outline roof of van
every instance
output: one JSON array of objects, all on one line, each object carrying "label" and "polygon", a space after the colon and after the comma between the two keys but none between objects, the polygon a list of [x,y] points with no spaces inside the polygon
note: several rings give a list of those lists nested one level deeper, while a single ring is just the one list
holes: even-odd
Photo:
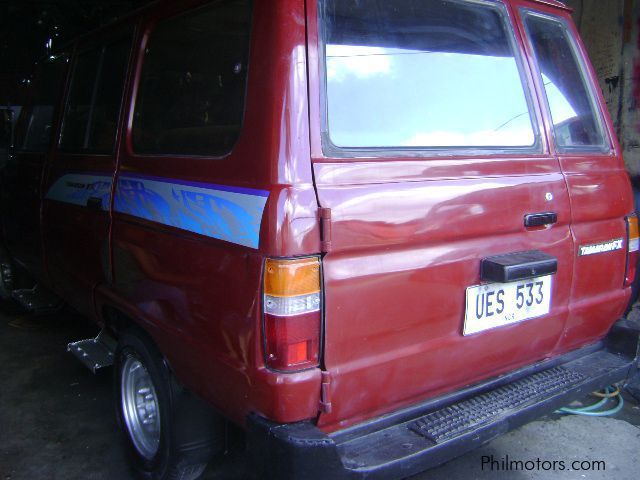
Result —
[{"label": "roof of van", "polygon": [[[80,40],[91,37],[103,31],[118,25],[129,22],[134,18],[142,13],[166,3],[169,3],[173,0],[155,0],[140,6],[138,8],[134,9],[113,22],[103,26],[97,29],[80,35],[65,42],[60,51],[63,51]],[[528,0],[530,2],[549,6],[573,12],[572,8],[566,5],[563,1],[557,0]],[[194,0],[190,3],[199,4],[198,0]],[[202,0],[202,4],[206,2],[206,0]]]},{"label": "roof of van", "polygon": [[544,4],[555,7],[563,9],[569,11],[573,11],[573,9],[565,4],[564,2],[557,0],[529,0],[534,3]]}]

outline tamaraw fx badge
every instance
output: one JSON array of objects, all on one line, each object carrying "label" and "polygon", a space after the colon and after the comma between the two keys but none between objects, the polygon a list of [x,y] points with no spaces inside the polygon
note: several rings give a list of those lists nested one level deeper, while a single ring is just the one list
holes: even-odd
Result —
[{"label": "tamaraw fx badge", "polygon": [[596,244],[580,245],[579,256],[584,256],[596,254],[605,253],[617,250],[621,250],[623,247],[623,238],[616,239]]}]

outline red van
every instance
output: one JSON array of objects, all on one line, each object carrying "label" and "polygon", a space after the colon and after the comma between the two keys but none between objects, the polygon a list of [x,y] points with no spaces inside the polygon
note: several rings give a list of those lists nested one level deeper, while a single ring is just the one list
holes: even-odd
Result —
[{"label": "red van", "polygon": [[24,107],[17,130],[16,147],[2,173],[2,293],[33,309],[49,309],[62,300],[100,325],[100,336],[68,345],[92,370],[114,364],[117,414],[132,461],[143,479],[198,478],[208,461],[224,450],[226,422],[242,427],[261,479],[402,478],[439,464],[595,389],[623,380],[636,368],[638,329],[622,320],[637,262],[639,236],[630,186],[610,119],[568,9],[557,0],[197,0],[158,2],[107,28],[79,39],[65,54],[42,64],[31,104]]}]

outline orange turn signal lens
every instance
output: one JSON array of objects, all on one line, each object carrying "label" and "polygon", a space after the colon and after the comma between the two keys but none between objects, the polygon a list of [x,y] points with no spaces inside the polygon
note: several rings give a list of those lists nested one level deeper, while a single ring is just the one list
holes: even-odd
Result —
[{"label": "orange turn signal lens", "polygon": [[277,297],[285,297],[314,294],[320,292],[320,260],[316,257],[311,257],[300,259],[267,259],[265,264],[264,283],[264,294]]}]

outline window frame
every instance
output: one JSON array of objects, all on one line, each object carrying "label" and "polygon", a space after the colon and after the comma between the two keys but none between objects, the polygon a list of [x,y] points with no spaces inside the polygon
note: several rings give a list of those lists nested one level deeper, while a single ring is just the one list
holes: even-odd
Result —
[{"label": "window frame", "polygon": [[[118,140],[121,130],[121,122],[126,100],[132,61],[135,52],[137,29],[137,23],[133,26],[110,34],[97,40],[90,41],[82,45],[78,44],[71,55],[71,64],[69,69],[66,90],[61,108],[60,125],[55,142],[56,148],[59,153],[66,156],[114,156],[117,152]],[[84,143],[86,144],[88,133],[92,123],[92,118],[98,91],[102,82],[97,81],[102,73],[102,68],[106,51],[111,46],[128,39],[129,47],[125,64],[124,75],[122,79],[122,89],[120,101],[112,145],[109,151],[87,148],[78,149],[65,147],[62,143],[62,139],[65,126],[65,122],[75,78],[79,58],[83,55],[95,50],[99,51],[98,69],[96,71],[94,78],[91,102],[89,109],[89,119],[85,133]]]},{"label": "window frame", "polygon": [[[532,53],[532,59],[531,63],[533,72],[537,76],[541,86],[541,94],[548,119],[555,152],[559,154],[570,154],[574,153],[585,154],[611,154],[614,150],[609,127],[604,117],[604,113],[596,91],[601,87],[595,83],[588,67],[588,61],[579,45],[574,31],[566,18],[526,7],[520,7],[519,12],[524,30],[524,39],[527,43]],[[558,142],[558,138],[546,89],[536,51],[533,44],[531,30],[526,20],[530,17],[536,17],[557,24],[562,28],[572,55],[577,65],[581,80],[585,88],[598,132],[602,139],[602,145],[561,146]]]},{"label": "window frame", "polygon": [[395,146],[383,147],[341,147],[334,144],[330,138],[327,85],[326,42],[327,35],[323,4],[326,0],[314,0],[317,5],[319,93],[320,107],[320,142],[323,155],[328,158],[349,159],[365,157],[378,158],[423,158],[446,157],[535,154],[540,155],[545,153],[545,144],[542,137],[542,120],[540,116],[532,80],[534,72],[530,76],[525,67],[526,63],[525,53],[518,39],[516,23],[512,13],[502,0],[447,0],[455,3],[480,5],[491,8],[497,12],[505,28],[508,42],[513,52],[530,118],[534,140],[533,144],[529,146],[444,146],[428,147],[424,146],[410,147]]},{"label": "window frame", "polygon": [[247,46],[247,57],[246,74],[243,97],[239,134],[227,152],[220,154],[192,154],[165,152],[159,153],[145,153],[136,151],[134,143],[134,124],[137,104],[143,77],[145,62],[145,51],[156,30],[161,25],[186,16],[194,15],[203,10],[217,8],[228,0],[219,0],[205,3],[192,8],[177,7],[179,10],[172,10],[164,15],[145,18],[142,23],[141,39],[135,47],[136,66],[133,77],[129,99],[129,111],[126,119],[125,142],[126,153],[131,158],[151,159],[156,158],[173,158],[203,160],[224,160],[233,154],[244,132],[249,86],[249,78],[251,69],[254,31],[254,0],[247,0],[249,12],[248,21],[249,26]]},{"label": "window frame", "polygon": [[[33,121],[33,95],[27,100],[14,124],[14,143],[13,148],[16,154],[45,154],[51,150],[52,146],[57,145],[60,122],[60,112],[64,107],[63,101],[65,98],[66,85],[70,72],[70,67],[71,55],[66,51],[57,54],[43,60],[44,64],[49,63],[62,62],[59,82],[54,93],[53,109],[52,113],[51,124],[52,130],[47,145],[41,149],[27,148],[25,146]],[[38,78],[35,78],[36,83],[42,80]],[[19,138],[17,134],[22,134]]]}]

